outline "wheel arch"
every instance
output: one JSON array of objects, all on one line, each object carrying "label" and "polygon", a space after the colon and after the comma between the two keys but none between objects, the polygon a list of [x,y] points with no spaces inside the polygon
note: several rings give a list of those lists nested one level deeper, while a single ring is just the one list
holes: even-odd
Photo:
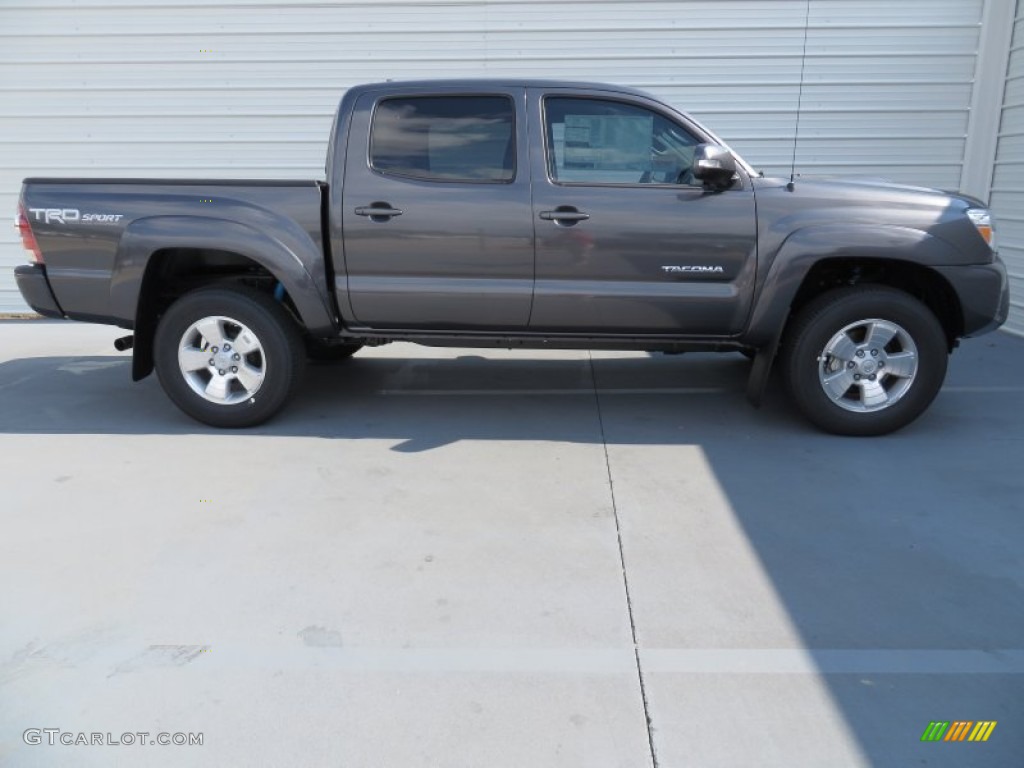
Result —
[{"label": "wheel arch", "polygon": [[850,285],[882,285],[898,289],[917,299],[930,309],[942,325],[950,352],[955,346],[956,340],[963,335],[963,315],[958,296],[946,278],[938,272],[915,262],[890,258],[836,258],[817,261],[804,277],[790,304],[790,317],[819,295],[833,289]]},{"label": "wheel arch", "polygon": [[923,231],[901,227],[857,225],[820,225],[794,231],[783,243],[769,265],[767,273],[754,301],[745,341],[758,351],[748,384],[747,395],[752,404],[759,405],[784,331],[793,313],[823,292],[844,286],[870,283],[891,286],[919,299],[935,314],[943,328],[950,350],[963,333],[963,313],[956,293],[945,277],[932,266],[957,264],[961,257],[949,244]]},{"label": "wheel arch", "polygon": [[304,261],[320,255],[297,254],[283,244],[248,226],[227,220],[189,216],[163,216],[136,220],[121,238],[111,293],[111,305],[117,315],[134,319],[133,379],[138,380],[148,375],[153,369],[153,338],[160,315],[177,297],[200,286],[221,281],[233,281],[246,283],[272,294],[279,285],[283,287],[284,301],[298,323],[311,333],[329,335],[336,331],[336,320],[326,301],[323,287],[308,270]]},{"label": "wheel arch", "polygon": [[[933,293],[950,302],[946,307],[928,305],[938,314],[951,309],[961,311],[955,292],[943,276],[931,267],[955,265],[962,261],[960,254],[946,242],[920,230],[890,226],[824,225],[803,228],[791,233],[782,244],[768,266],[767,273],[755,299],[746,335],[752,346],[761,346],[778,337],[793,309],[795,301],[806,301],[831,287],[869,282],[893,285],[914,295],[914,281],[918,280]],[[948,335],[962,327],[963,318],[959,316],[942,321]],[[847,281],[837,284],[821,284],[822,276],[840,276]]]}]

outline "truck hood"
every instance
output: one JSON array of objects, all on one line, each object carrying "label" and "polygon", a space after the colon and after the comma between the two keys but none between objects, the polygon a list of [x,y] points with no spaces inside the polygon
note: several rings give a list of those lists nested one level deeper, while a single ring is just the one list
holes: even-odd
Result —
[{"label": "truck hood", "polygon": [[790,190],[786,178],[756,178],[753,182],[757,205],[758,226],[765,252],[772,253],[776,238],[782,239],[799,231],[828,232],[823,241],[845,243],[875,243],[877,252],[897,241],[906,241],[902,249],[896,248],[894,253],[905,254],[912,243],[934,242],[936,246],[922,263],[941,264],[974,264],[992,262],[992,252],[966,214],[967,209],[985,206],[970,196],[923,187],[860,179],[799,178]]},{"label": "truck hood", "polygon": [[[808,196],[873,206],[888,203],[929,207],[966,209],[976,207],[986,207],[982,201],[962,193],[926,187],[895,183],[882,179],[830,177],[802,177],[795,180],[795,191],[803,197]],[[754,179],[755,189],[773,189],[784,188],[789,180],[781,177],[761,177]]]}]

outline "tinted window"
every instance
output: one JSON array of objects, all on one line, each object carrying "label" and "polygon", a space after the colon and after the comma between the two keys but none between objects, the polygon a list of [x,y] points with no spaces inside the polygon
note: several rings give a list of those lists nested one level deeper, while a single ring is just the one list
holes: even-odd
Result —
[{"label": "tinted window", "polygon": [[376,171],[431,180],[489,182],[511,181],[515,174],[514,109],[511,99],[500,96],[456,96],[387,99],[379,103],[374,115],[371,133],[371,164]]},{"label": "tinted window", "polygon": [[547,158],[550,177],[559,182],[639,184],[668,184],[689,182],[689,170],[698,140],[679,125],[657,113],[644,108],[619,102],[594,99],[564,98],[547,98],[544,103],[547,134]]}]

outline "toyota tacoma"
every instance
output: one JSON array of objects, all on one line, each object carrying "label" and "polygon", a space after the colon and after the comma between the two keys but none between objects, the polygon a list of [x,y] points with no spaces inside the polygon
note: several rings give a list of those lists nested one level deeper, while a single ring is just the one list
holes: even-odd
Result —
[{"label": "toyota tacoma", "polygon": [[352,87],[341,99],[328,144],[325,181],[270,181],[29,178],[23,184],[16,221],[31,262],[14,270],[23,297],[39,314],[126,328],[118,348],[133,348],[132,378],[139,381],[154,369],[169,398],[194,419],[220,427],[255,426],[279,411],[297,387],[306,358],[346,358],[364,346],[402,341],[441,346],[742,352],[752,358],[747,397],[758,403],[773,365],[778,366],[798,408],[816,426],[841,435],[878,435],[908,425],[930,405],[943,383],[949,355],[961,339],[991,331],[1006,319],[1009,299],[1005,268],[996,251],[993,223],[981,200],[924,188],[858,181],[764,178],[695,119],[638,90],[608,85],[559,82],[482,80],[393,82]]}]

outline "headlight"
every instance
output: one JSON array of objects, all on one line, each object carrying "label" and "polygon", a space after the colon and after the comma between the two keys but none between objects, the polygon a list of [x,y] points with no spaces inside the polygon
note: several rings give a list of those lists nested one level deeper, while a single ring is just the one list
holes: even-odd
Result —
[{"label": "headlight", "polygon": [[996,249],[996,244],[994,227],[989,209],[974,208],[966,211],[967,215],[970,219],[979,233],[994,252]]}]

